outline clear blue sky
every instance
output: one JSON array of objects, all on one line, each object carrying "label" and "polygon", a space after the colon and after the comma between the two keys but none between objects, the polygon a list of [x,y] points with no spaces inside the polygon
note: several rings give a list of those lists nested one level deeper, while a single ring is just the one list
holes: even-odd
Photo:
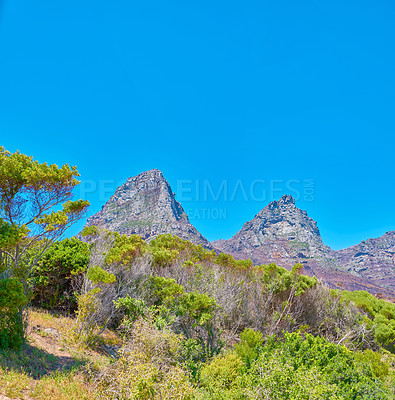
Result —
[{"label": "clear blue sky", "polygon": [[[43,162],[78,165],[84,187],[77,192],[92,202],[90,214],[99,210],[118,183],[147,169],[160,168],[195,225],[209,239],[228,238],[270,201],[288,192],[299,198],[296,204],[317,221],[325,242],[336,250],[395,229],[395,23],[395,3],[391,1],[340,0],[322,1],[193,1],[11,0],[0,1],[0,143],[11,151],[19,150]],[[68,233],[78,232],[83,222]]]}]

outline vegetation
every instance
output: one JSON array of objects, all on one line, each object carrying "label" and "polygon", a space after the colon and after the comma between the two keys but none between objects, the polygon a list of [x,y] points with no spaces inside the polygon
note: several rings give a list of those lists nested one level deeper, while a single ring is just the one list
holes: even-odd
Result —
[{"label": "vegetation", "polygon": [[366,291],[356,291],[352,292],[344,290],[340,294],[342,299],[347,303],[351,302],[366,313],[368,318],[365,318],[365,322],[369,328],[374,330],[374,334],[376,342],[389,350],[394,351],[395,339],[395,304],[387,302],[382,299],[378,299]]},{"label": "vegetation", "polygon": [[[89,204],[84,200],[72,201],[72,189],[79,183],[76,178],[78,174],[76,167],[70,167],[66,164],[61,167],[40,163],[29,156],[22,154],[18,151],[12,154],[0,146],[0,279],[5,280],[1,285],[12,285],[14,296],[9,298],[10,302],[3,307],[3,315],[1,328],[4,333],[8,326],[12,339],[1,341],[1,346],[21,344],[23,337],[23,307],[30,296],[32,288],[29,279],[33,269],[44,253],[65,231],[72,224],[83,216]],[[14,279],[21,283],[24,298],[17,288]],[[13,337],[18,332],[18,339]]]},{"label": "vegetation", "polygon": [[21,346],[23,338],[23,330],[24,326],[22,316],[22,307],[27,304],[27,299],[23,292],[23,285],[15,278],[7,278],[0,281],[0,348],[18,348]]},{"label": "vegetation", "polygon": [[388,380],[387,370],[382,369],[378,375],[375,371],[370,353],[366,358],[358,357],[344,346],[335,345],[320,337],[309,334],[293,333],[286,333],[281,341],[274,336],[268,338],[264,346],[261,335],[246,331],[239,346],[225,354],[216,358],[202,369],[202,387],[205,398],[220,399],[254,399],[258,398],[279,399],[387,399],[392,396],[391,390],[385,387]]},{"label": "vegetation", "polygon": [[[303,265],[297,264],[289,271],[274,264],[254,266],[250,260],[236,260],[228,254],[218,254],[171,235],[161,235],[147,243],[136,235],[128,236],[95,227],[85,228],[82,242],[76,238],[57,240],[69,224],[80,218],[87,205],[84,201],[70,202],[71,190],[78,182],[76,168],[47,166],[19,153],[11,154],[1,148],[0,155],[0,274],[0,395],[38,399],[300,399],[389,399],[395,397],[395,306],[364,292],[333,291],[320,284],[317,279],[303,275]],[[63,211],[49,211],[63,202]],[[30,302],[28,320],[26,324],[26,305]]]},{"label": "vegetation", "polygon": [[90,254],[90,250],[89,245],[75,238],[61,240],[54,243],[38,262],[32,272],[30,280],[33,289],[32,300],[32,304],[39,307],[47,309],[53,309],[57,308],[71,310],[75,310],[77,305],[75,297],[75,293],[80,291],[82,283],[83,273],[87,270]]}]

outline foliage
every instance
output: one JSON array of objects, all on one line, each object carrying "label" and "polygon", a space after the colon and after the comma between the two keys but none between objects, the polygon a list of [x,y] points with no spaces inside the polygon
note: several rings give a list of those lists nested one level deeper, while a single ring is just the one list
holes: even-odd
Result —
[{"label": "foliage", "polygon": [[[71,201],[73,188],[79,183],[75,177],[79,176],[76,167],[70,167],[67,163],[60,168],[56,165],[41,164],[32,158],[19,152],[11,153],[0,147],[0,217],[2,221],[1,238],[0,237],[1,250],[9,260],[10,273],[23,267],[23,280],[24,286],[32,268],[43,253],[66,229],[84,215],[89,203],[83,200]],[[40,242],[40,248],[33,259],[26,258],[27,250]],[[54,206],[62,205],[62,210],[53,211]]]},{"label": "foliage", "polygon": [[114,283],[116,279],[115,275],[105,270],[99,266],[92,266],[92,267],[88,269],[86,276],[93,284],[97,284],[101,283],[103,284],[110,283]]},{"label": "foliage", "polygon": [[158,276],[151,276],[148,280],[147,284],[150,288],[150,295],[152,304],[157,305],[163,304],[170,305],[176,298],[184,293],[184,289],[181,285],[177,284],[175,280],[170,278],[166,278]]},{"label": "foliage", "polygon": [[74,293],[79,291],[83,273],[87,270],[90,253],[89,245],[75,238],[61,240],[54,243],[39,261],[36,267],[33,269],[32,276],[33,295],[32,304],[38,306],[48,309],[60,307],[70,310],[76,309],[76,301]]},{"label": "foliage", "polygon": [[250,259],[246,260],[235,260],[231,255],[224,253],[220,253],[216,258],[215,262],[219,265],[223,267],[237,269],[243,270],[252,268],[253,264],[251,260]]},{"label": "foliage", "polygon": [[237,354],[247,367],[248,369],[257,358],[259,354],[260,349],[263,344],[263,336],[261,332],[246,328],[240,335],[240,343],[235,345],[234,348]]},{"label": "foliage", "polygon": [[243,373],[245,369],[243,362],[239,356],[233,352],[230,352],[224,355],[220,355],[202,369],[201,376],[201,383],[203,387],[213,389],[218,395],[222,391],[230,392],[231,393],[238,389],[239,382],[239,378]]},{"label": "foliage", "polygon": [[[354,353],[344,347],[333,344],[320,337],[315,337],[309,334],[304,335],[296,333],[284,333],[283,341],[271,335],[265,346],[258,345],[256,361],[252,362],[248,357],[248,363],[244,363],[239,355],[233,352],[215,359],[202,369],[202,385],[208,398],[219,399],[252,399],[256,398],[281,399],[388,399],[393,395],[390,390],[383,388],[383,382],[376,378],[368,364],[356,358]],[[250,332],[244,338],[236,351],[253,345],[256,340],[249,340],[255,336]]]},{"label": "foliage", "polygon": [[358,307],[364,311],[369,315],[370,320],[366,320],[368,326],[373,327],[376,341],[390,350],[394,351],[395,339],[395,304],[387,302],[382,299],[378,299],[366,291],[357,291],[351,292],[345,290],[341,292],[341,298],[346,302],[353,302]]},{"label": "foliage", "polygon": [[289,271],[282,267],[280,267],[272,263],[267,265],[261,265],[254,267],[253,273],[258,280],[262,282],[267,291],[272,291],[276,294],[287,291],[292,288],[294,291],[296,296],[303,294],[306,290],[315,286],[318,282],[316,277],[310,277],[300,273],[303,267],[302,264],[297,264]]},{"label": "foliage", "polygon": [[89,287],[85,285],[85,290],[79,295],[77,297],[78,306],[76,322],[73,331],[75,341],[81,344],[91,344],[97,337],[97,329],[103,331],[107,325],[107,321],[103,322],[96,318],[96,313],[100,311],[103,307],[101,299],[99,295],[102,291],[103,287],[109,284],[113,284],[116,280],[115,275],[105,270],[99,266],[91,266],[86,273],[86,279],[93,287],[89,289]]},{"label": "foliage", "polygon": [[141,400],[146,399],[194,399],[194,390],[185,373],[176,363],[178,351],[182,338],[167,329],[159,330],[151,320],[139,319],[133,323],[128,335],[126,335],[120,358],[100,373],[98,390],[100,398],[137,399]]},{"label": "foliage", "polygon": [[140,317],[146,318],[145,311],[146,307],[144,301],[140,299],[134,299],[128,295],[123,298],[119,298],[118,300],[114,300],[114,302],[116,309],[123,309],[125,315],[127,320],[133,322]]},{"label": "foliage", "polygon": [[113,245],[109,250],[106,256],[106,264],[116,264],[125,266],[131,264],[135,259],[138,255],[143,254],[145,250],[146,244],[142,238],[138,235],[131,235],[129,236],[117,233],[118,232],[111,232],[114,237],[115,241]]},{"label": "foliage", "polygon": [[211,261],[215,259],[215,252],[206,250],[201,245],[195,245],[188,241],[169,234],[158,236],[150,242],[150,250],[153,257],[154,264],[164,267],[177,260],[181,257],[192,262],[207,261]]},{"label": "foliage", "polygon": [[27,304],[27,299],[23,292],[23,286],[15,277],[10,279],[6,279],[0,280],[0,348],[20,348],[23,341],[24,335],[22,313],[22,308]]},{"label": "foliage", "polygon": [[190,293],[184,293],[179,299],[177,310],[177,315],[179,315],[187,318],[188,321],[187,324],[193,327],[200,325],[206,325],[210,323],[214,317],[218,306],[213,298],[203,293],[192,292]]},{"label": "foliage", "polygon": [[[89,202],[81,200],[71,201],[73,188],[79,183],[75,177],[79,176],[76,167],[69,167],[67,163],[60,168],[56,165],[41,164],[32,158],[19,152],[11,153],[0,147],[0,264],[1,272],[0,279],[16,277],[22,284],[24,296],[29,296],[31,292],[29,281],[30,274],[40,258],[53,243],[55,239],[59,238],[69,226],[85,215]],[[15,340],[19,343],[20,333],[18,327],[18,332],[11,328],[10,335],[17,334]],[[8,327],[23,326],[20,322],[8,323]],[[14,339],[9,339],[8,343],[13,343]],[[61,210],[53,210],[61,206]]]},{"label": "foliage", "polygon": [[96,290],[92,290],[86,293],[83,293],[77,296],[78,308],[75,315],[77,316],[75,324],[70,334],[73,341],[81,345],[91,344],[97,337],[96,329],[100,329],[98,322],[95,318],[95,314],[100,308],[100,302],[96,295],[100,289],[97,288]]}]

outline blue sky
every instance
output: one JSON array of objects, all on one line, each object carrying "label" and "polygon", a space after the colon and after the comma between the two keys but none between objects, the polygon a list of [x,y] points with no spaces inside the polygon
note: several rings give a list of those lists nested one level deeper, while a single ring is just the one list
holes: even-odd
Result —
[{"label": "blue sky", "polygon": [[[11,151],[19,150],[43,162],[77,165],[83,182],[77,193],[91,201],[90,215],[99,210],[116,186],[131,176],[152,168],[161,169],[196,227],[209,239],[228,238],[270,201],[288,192],[297,198],[297,205],[317,221],[325,243],[337,250],[395,229],[395,156],[395,3],[391,1],[212,1],[101,1],[0,0],[0,143]],[[70,230],[70,236],[81,229],[82,222]]]}]

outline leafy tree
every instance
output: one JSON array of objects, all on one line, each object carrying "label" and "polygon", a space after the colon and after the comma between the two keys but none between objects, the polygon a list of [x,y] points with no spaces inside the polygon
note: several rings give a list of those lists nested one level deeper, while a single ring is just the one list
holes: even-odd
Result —
[{"label": "leafy tree", "polygon": [[68,238],[54,243],[38,262],[37,266],[33,270],[31,279],[33,288],[33,295],[32,304],[45,308],[63,307],[70,310],[76,308],[76,301],[74,292],[77,291],[82,283],[82,274],[87,270],[90,253],[90,246],[86,243],[81,241],[76,238]]},{"label": "leafy tree", "polygon": [[84,215],[89,204],[86,200],[72,201],[72,190],[79,183],[76,179],[79,175],[76,168],[65,164],[60,168],[56,165],[41,164],[30,156],[24,155],[19,152],[11,153],[0,146],[0,293],[3,303],[7,297],[10,284],[13,294],[6,303],[0,305],[2,316],[0,326],[2,346],[18,347],[22,343],[24,331],[23,326],[23,308],[26,304],[30,293],[29,280],[32,270],[46,250],[63,234],[68,227]]},{"label": "leafy tree", "polygon": [[25,294],[28,294],[28,278],[33,268],[44,253],[65,231],[68,227],[84,216],[90,202],[81,200],[72,201],[74,187],[79,183],[77,169],[66,164],[60,167],[54,164],[40,163],[32,157],[19,152],[11,153],[0,147],[0,243],[3,277],[16,277],[22,282]]}]

